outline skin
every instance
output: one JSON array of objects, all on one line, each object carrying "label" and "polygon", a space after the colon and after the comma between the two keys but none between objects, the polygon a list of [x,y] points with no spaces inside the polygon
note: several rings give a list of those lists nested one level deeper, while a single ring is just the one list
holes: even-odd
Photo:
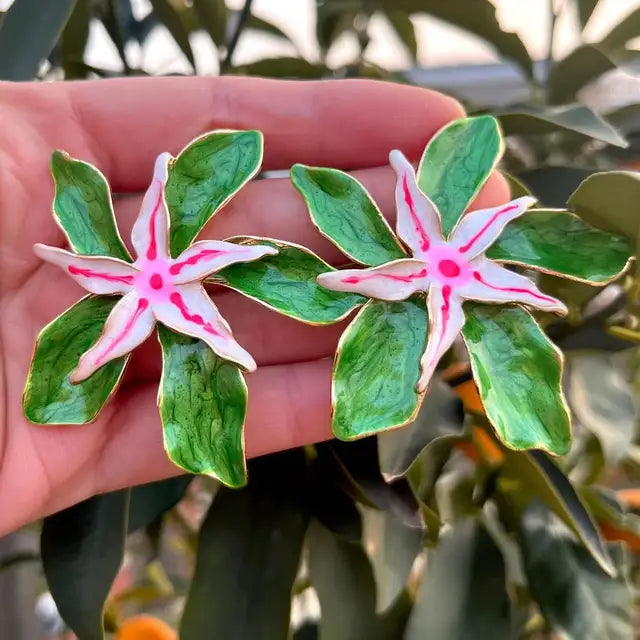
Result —
[{"label": "skin", "polygon": [[[373,81],[292,82],[245,78],[164,78],[102,80],[97,82],[0,84],[0,313],[0,535],[98,493],[164,478],[181,472],[166,458],[155,400],[161,364],[155,334],[135,352],[120,388],[93,424],[73,427],[31,425],[22,416],[21,397],[35,339],[42,327],[83,296],[83,290],[56,267],[42,262],[31,250],[36,241],[64,248],[64,238],[51,215],[53,184],[48,168],[51,152],[58,147],[101,168],[118,197],[114,207],[123,238],[128,238],[158,152],[177,153],[190,139],[215,128],[259,128],[265,135],[264,169],[287,169],[295,162],[350,170],[370,191],[386,216],[394,223],[394,174],[387,165],[388,150],[398,147],[415,163],[429,138],[446,123],[464,115],[461,106],[452,99],[430,90]],[[261,307],[235,293],[212,290],[213,300],[234,329],[234,336],[255,357],[260,369],[247,377],[250,398],[246,428],[247,454],[252,457],[329,438],[331,358],[345,323],[323,328],[306,326]],[[306,245],[328,261],[339,265],[342,255],[314,230],[303,202],[287,179],[258,180],[244,188],[205,228],[199,239],[222,239],[239,234],[263,235]],[[510,199],[506,181],[496,173],[471,208],[493,207]]]}]

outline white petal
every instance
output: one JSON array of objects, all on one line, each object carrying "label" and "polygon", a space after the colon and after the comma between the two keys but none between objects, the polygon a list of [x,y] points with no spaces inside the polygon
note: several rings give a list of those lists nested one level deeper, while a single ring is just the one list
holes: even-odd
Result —
[{"label": "white petal", "polygon": [[131,290],[137,270],[130,264],[119,259],[107,257],[81,256],[61,249],[40,244],[35,244],[34,249],[35,254],[45,261],[60,267],[72,278],[86,290],[95,294],[111,294],[120,293],[124,294]]},{"label": "white petal", "polygon": [[173,277],[172,282],[176,284],[199,280],[231,264],[239,262],[247,262],[256,260],[266,255],[274,255],[278,253],[278,249],[264,245],[243,245],[220,241],[201,241],[193,244],[180,255],[169,267],[169,272]]},{"label": "white petal", "polygon": [[145,340],[154,328],[155,324],[149,301],[142,297],[134,290],[125,295],[115,306],[107,318],[103,332],[98,340],[80,359],[77,367],[69,378],[72,383],[78,383],[91,376],[95,371],[108,362],[128,353]]},{"label": "white petal", "polygon": [[201,285],[194,283],[176,286],[165,302],[159,303],[153,302],[153,311],[157,319],[167,326],[181,333],[201,339],[220,357],[236,363],[248,371],[254,371],[257,366],[251,355],[237,343],[233,337],[229,326],[222,316]]},{"label": "white petal", "polygon": [[132,231],[132,243],[139,259],[155,260],[157,258],[166,258],[168,254],[168,241],[169,219],[164,191],[168,175],[168,163],[172,156],[168,153],[163,153],[158,156],[155,165],[153,179],[144,197],[139,214]]},{"label": "white petal", "polygon": [[462,217],[451,234],[450,245],[456,248],[469,260],[481,254],[494,243],[508,222],[522,215],[536,202],[535,198],[524,196],[498,207],[473,211]]},{"label": "white petal", "polygon": [[423,393],[427,388],[439,361],[452,344],[464,325],[465,319],[461,301],[452,291],[450,286],[442,287],[435,283],[429,288],[428,301],[429,326],[427,347],[421,360],[422,373],[418,385],[418,390]]},{"label": "white petal", "polygon": [[431,245],[443,240],[440,217],[439,213],[435,205],[420,189],[416,181],[416,177],[413,167],[401,152],[394,149],[389,155],[390,163],[397,176],[395,195],[397,214],[397,220],[396,227],[398,235],[411,250],[416,257],[423,257]]},{"label": "white petal", "polygon": [[484,257],[478,257],[470,264],[474,268],[472,281],[456,290],[457,294],[466,299],[473,299],[486,302],[514,302],[524,304],[547,311],[566,315],[567,309],[562,301],[542,293],[530,279],[507,269]]},{"label": "white petal", "polygon": [[364,269],[350,269],[323,273],[317,277],[317,281],[321,286],[336,291],[351,292],[382,300],[393,301],[404,300],[417,291],[426,291],[430,282],[427,264],[421,260],[411,259],[401,259],[376,267]]}]

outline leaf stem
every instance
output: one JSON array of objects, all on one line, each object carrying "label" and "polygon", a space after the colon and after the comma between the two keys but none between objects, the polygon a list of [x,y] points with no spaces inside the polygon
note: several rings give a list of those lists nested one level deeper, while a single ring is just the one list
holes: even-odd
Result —
[{"label": "leaf stem", "polygon": [[240,12],[236,26],[229,39],[226,48],[226,54],[220,65],[220,74],[224,74],[228,72],[231,67],[233,55],[234,55],[239,39],[246,24],[251,14],[251,8],[253,0],[245,0],[244,5]]}]

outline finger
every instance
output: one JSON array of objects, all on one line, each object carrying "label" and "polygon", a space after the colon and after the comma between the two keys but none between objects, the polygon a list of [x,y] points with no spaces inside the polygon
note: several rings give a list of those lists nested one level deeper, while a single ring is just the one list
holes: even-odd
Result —
[{"label": "finger", "polygon": [[[50,112],[56,121],[44,126],[52,143],[84,158],[88,151],[110,179],[115,191],[141,190],[148,184],[150,168],[156,155],[165,150],[176,153],[190,140],[207,131],[221,128],[262,130],[265,135],[265,168],[287,168],[295,162],[351,168],[384,164],[390,148],[399,148],[415,159],[431,136],[446,123],[463,115],[462,107],[453,99],[431,90],[403,85],[366,80],[344,80],[313,82],[299,82],[237,77],[167,77],[163,78],[130,78],[83,82],[41,84],[11,90],[27,94],[14,99],[36,104],[35,118],[42,120]],[[66,121],[73,123],[73,130],[59,124]]]}]

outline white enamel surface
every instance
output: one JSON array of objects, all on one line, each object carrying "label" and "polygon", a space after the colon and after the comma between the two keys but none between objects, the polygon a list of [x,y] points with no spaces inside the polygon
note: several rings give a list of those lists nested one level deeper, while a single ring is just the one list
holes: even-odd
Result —
[{"label": "white enamel surface", "polygon": [[412,166],[403,154],[397,150],[393,150],[389,157],[391,165],[397,176],[395,194],[397,217],[396,229],[398,235],[411,250],[416,258],[424,257],[430,246],[443,241],[441,227],[440,216],[435,205],[418,187],[415,172]]},{"label": "white enamel surface", "polygon": [[131,238],[134,249],[139,260],[154,260],[158,258],[167,258],[168,252],[169,217],[164,196],[164,189],[168,175],[168,165],[171,155],[167,153],[162,153],[157,157],[152,181],[144,197],[138,217],[134,225]]},{"label": "white enamel surface", "polygon": [[86,290],[95,294],[114,294],[119,293],[124,294],[131,290],[134,278],[137,273],[136,269],[130,264],[116,258],[104,257],[80,256],[65,250],[40,244],[35,244],[33,249],[37,256],[46,261],[59,267]]},{"label": "white enamel surface", "polygon": [[435,283],[429,290],[428,303],[429,323],[427,347],[421,359],[421,376],[418,383],[418,390],[422,392],[426,390],[440,359],[451,346],[464,325],[465,319],[461,300],[447,287],[442,288]]},{"label": "white enamel surface", "polygon": [[567,314],[567,307],[559,300],[541,292],[531,280],[504,267],[484,257],[479,257],[471,263],[474,268],[474,278],[456,291],[462,298],[488,302],[516,302],[550,312]]},{"label": "white enamel surface", "polygon": [[77,367],[69,378],[72,383],[78,383],[89,377],[99,368],[110,361],[126,354],[143,342],[150,334],[155,325],[153,314],[149,302],[133,290],[123,297],[115,306],[107,318],[103,332],[97,342],[81,356]]},{"label": "white enamel surface", "polygon": [[415,259],[402,259],[376,267],[364,269],[351,269],[324,273],[318,276],[317,281],[321,286],[336,291],[351,292],[382,300],[393,301],[404,300],[417,291],[426,291],[430,282],[428,266],[425,262]]},{"label": "white enamel surface", "polygon": [[255,371],[256,363],[250,354],[237,343],[233,337],[229,326],[222,316],[201,285],[197,283],[191,283],[176,286],[165,301],[153,303],[153,312],[157,320],[169,327],[181,333],[201,339],[220,357],[234,362],[248,371]]},{"label": "white enamel surface", "polygon": [[178,284],[202,279],[227,266],[234,263],[254,261],[266,255],[275,255],[279,252],[273,247],[262,245],[242,245],[220,241],[200,241],[194,243],[181,254],[176,260],[172,261],[169,271],[173,276],[172,280],[174,284]]},{"label": "white enamel surface", "polygon": [[497,239],[508,222],[522,215],[536,202],[535,198],[524,196],[498,207],[473,211],[463,216],[452,232],[449,244],[459,250],[465,259],[469,260],[485,252]]}]

